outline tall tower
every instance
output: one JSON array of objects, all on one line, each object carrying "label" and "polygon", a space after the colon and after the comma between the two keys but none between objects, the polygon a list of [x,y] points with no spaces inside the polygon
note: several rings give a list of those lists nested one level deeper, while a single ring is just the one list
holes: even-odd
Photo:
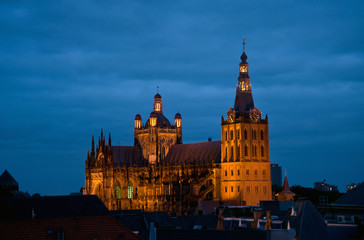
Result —
[{"label": "tall tower", "polygon": [[222,116],[221,123],[221,182],[220,189],[222,201],[231,202],[232,204],[247,205],[257,205],[260,200],[272,200],[270,169],[269,146],[268,119],[267,114],[264,120],[261,116],[261,111],[255,107],[252,94],[252,88],[249,75],[249,65],[247,61],[247,56],[245,52],[245,38],[243,44],[243,52],[241,56],[241,62],[239,65],[239,74],[234,107],[227,110],[227,121]]}]

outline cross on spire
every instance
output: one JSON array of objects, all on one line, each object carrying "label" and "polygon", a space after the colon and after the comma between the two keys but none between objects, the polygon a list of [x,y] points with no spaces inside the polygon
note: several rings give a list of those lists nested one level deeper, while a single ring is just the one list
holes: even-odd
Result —
[{"label": "cross on spire", "polygon": [[244,37],[243,42],[243,52],[245,52],[245,46],[246,42],[245,44],[246,39]]}]

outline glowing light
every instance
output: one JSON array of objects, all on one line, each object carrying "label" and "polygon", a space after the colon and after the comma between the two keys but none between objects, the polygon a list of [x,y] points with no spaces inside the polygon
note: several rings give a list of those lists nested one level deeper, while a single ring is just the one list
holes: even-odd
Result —
[{"label": "glowing light", "polygon": [[128,199],[131,199],[133,195],[133,186],[130,184],[129,183],[127,188],[128,192]]},{"label": "glowing light", "polygon": [[153,117],[154,118],[150,118],[150,125],[154,127],[155,125],[156,127],[157,119]]},{"label": "glowing light", "polygon": [[248,70],[247,66],[240,66],[240,72],[244,73],[248,71]]},{"label": "glowing light", "polygon": [[160,111],[161,109],[160,103],[156,103],[155,107],[155,111]]},{"label": "glowing light", "polygon": [[141,129],[141,121],[139,120],[135,120],[135,128],[139,129],[140,127]]}]

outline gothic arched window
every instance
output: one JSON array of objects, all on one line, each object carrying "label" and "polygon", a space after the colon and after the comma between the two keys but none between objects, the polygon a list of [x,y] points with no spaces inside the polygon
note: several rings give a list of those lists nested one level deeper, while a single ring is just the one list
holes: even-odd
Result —
[{"label": "gothic arched window", "polygon": [[256,130],[252,130],[252,139],[255,140],[256,140],[256,139],[257,135],[256,137],[257,133]]},{"label": "gothic arched window", "polygon": [[262,144],[261,149],[261,157],[264,157],[264,146]]},{"label": "gothic arched window", "polygon": [[114,194],[117,199],[121,199],[121,189],[119,185],[117,183],[114,187]]},{"label": "gothic arched window", "polygon": [[260,135],[262,141],[263,139],[264,141],[264,131],[262,129],[260,132],[261,137]]},{"label": "gothic arched window", "polygon": [[234,150],[233,146],[231,146],[231,150],[230,161],[233,161],[234,155]]},{"label": "gothic arched window", "polygon": [[244,147],[244,155],[247,156],[248,156],[248,147],[246,144]]},{"label": "gothic arched window", "polygon": [[237,155],[236,160],[237,161],[241,160],[240,159],[240,145],[238,145],[237,148],[237,152],[236,157]]},{"label": "gothic arched window", "polygon": [[248,133],[246,129],[244,129],[244,140],[247,140],[248,136]]},{"label": "gothic arched window", "polygon": [[227,153],[228,155],[227,151],[227,147],[225,147],[225,154],[224,161],[227,161]]},{"label": "gothic arched window", "polygon": [[257,149],[256,145],[253,145],[252,148],[252,156],[257,156]]},{"label": "gothic arched window", "polygon": [[129,183],[127,187],[127,191],[128,195],[127,194],[128,199],[131,199],[133,195],[133,186]]}]

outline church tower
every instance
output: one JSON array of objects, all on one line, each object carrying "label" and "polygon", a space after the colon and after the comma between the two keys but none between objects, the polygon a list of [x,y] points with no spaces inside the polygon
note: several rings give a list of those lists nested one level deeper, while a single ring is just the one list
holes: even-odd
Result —
[{"label": "church tower", "polygon": [[241,62],[239,65],[239,74],[234,107],[228,110],[226,121],[222,116],[221,123],[221,182],[220,186],[221,200],[227,202],[240,205],[256,205],[262,200],[271,200],[272,198],[270,170],[268,120],[267,114],[264,120],[261,116],[261,111],[255,107],[252,94],[252,86],[250,82],[249,71],[249,65],[247,61],[247,56],[245,52],[245,39],[243,45],[243,52],[241,56]]}]

